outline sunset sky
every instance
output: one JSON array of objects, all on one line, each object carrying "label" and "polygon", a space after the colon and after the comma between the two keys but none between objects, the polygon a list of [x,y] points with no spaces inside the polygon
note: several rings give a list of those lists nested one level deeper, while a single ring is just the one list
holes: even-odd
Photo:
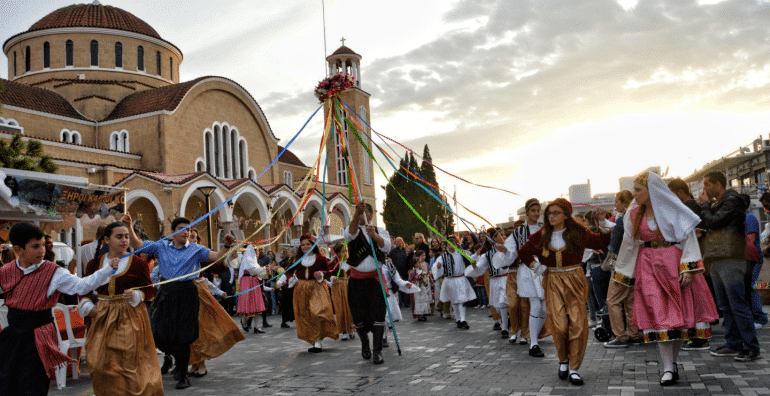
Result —
[{"label": "sunset sky", "polygon": [[[339,47],[342,36],[347,46],[362,55],[362,88],[371,95],[372,128],[420,152],[427,143],[437,165],[466,179],[514,191],[519,197],[474,187],[439,173],[439,181],[451,194],[456,184],[458,200],[494,223],[504,221],[531,196],[547,200],[566,194],[569,185],[592,181],[592,194],[617,191],[619,177],[633,175],[650,166],[668,167],[670,176],[687,176],[696,169],[770,132],[770,4],[765,1],[496,1],[326,1],[326,52],[324,42],[321,1],[103,1],[136,15],[154,27],[163,38],[182,49],[181,81],[212,74],[227,77],[244,86],[262,107],[276,136],[286,143],[318,106],[312,90],[325,73],[325,56]],[[3,40],[22,31],[47,14],[73,2],[5,0],[0,11],[0,35]],[[323,121],[319,116],[291,149],[308,165],[315,160]],[[7,78],[7,59],[0,60],[2,75]],[[482,223],[461,210],[461,214],[477,226]]]}]

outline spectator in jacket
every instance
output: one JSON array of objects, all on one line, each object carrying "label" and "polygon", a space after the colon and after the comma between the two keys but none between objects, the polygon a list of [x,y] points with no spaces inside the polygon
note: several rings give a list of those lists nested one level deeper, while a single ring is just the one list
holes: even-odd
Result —
[{"label": "spectator in jacket", "polygon": [[700,242],[704,260],[712,279],[716,301],[724,316],[726,330],[725,345],[711,351],[713,356],[734,356],[737,361],[750,361],[760,358],[760,350],[750,306],[747,297],[745,280],[747,271],[745,222],[747,206],[743,199],[733,190],[726,190],[726,176],[719,171],[710,171],[703,178],[703,191],[698,198],[701,203],[700,226],[704,231]]}]

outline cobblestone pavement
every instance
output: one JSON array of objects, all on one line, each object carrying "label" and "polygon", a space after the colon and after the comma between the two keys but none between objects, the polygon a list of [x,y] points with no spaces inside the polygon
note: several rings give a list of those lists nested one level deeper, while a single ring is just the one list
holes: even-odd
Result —
[{"label": "cobblestone pavement", "polygon": [[[202,378],[192,378],[192,388],[176,391],[171,375],[164,376],[165,393],[199,395],[306,395],[319,394],[342,395],[356,394],[431,395],[626,395],[663,393],[675,395],[713,394],[734,395],[770,395],[770,366],[765,358],[744,364],[731,358],[715,358],[706,351],[681,352],[678,359],[681,378],[677,386],[663,388],[659,386],[660,373],[658,349],[654,344],[623,349],[605,349],[591,334],[585,358],[580,372],[586,384],[579,388],[557,378],[558,360],[550,337],[540,342],[546,358],[530,358],[527,346],[510,344],[495,331],[488,310],[468,309],[469,330],[458,330],[453,321],[433,316],[426,322],[414,322],[408,309],[403,309],[405,320],[395,323],[403,355],[398,357],[391,333],[389,347],[384,350],[385,363],[376,366],[360,357],[360,341],[324,341],[324,352],[317,354],[306,352],[309,345],[297,339],[295,329],[280,329],[280,316],[271,316],[267,334],[250,334],[226,354],[207,363],[209,374]],[[53,381],[50,395],[92,395],[90,377],[85,369],[80,379],[68,381],[66,389],[57,390]],[[713,326],[712,347],[723,343],[723,326]],[[757,331],[762,345],[770,344],[770,331],[764,329]],[[769,353],[763,348],[763,357]]]}]

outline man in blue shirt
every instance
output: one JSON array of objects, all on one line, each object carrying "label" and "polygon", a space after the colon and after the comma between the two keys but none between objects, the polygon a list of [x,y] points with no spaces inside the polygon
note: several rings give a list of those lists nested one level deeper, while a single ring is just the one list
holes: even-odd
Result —
[{"label": "man in blue shirt", "polygon": [[[745,224],[745,231],[748,239],[755,247],[758,257],[747,260],[746,286],[748,295],[747,298],[750,304],[755,326],[758,329],[768,324],[768,318],[766,313],[764,313],[761,299],[755,288],[756,283],[763,264],[763,253],[760,244],[759,236],[760,234],[760,224],[757,218],[747,209]],[[750,197],[746,194],[741,194],[741,199],[742,197],[748,206],[750,206]]]},{"label": "man in blue shirt", "polygon": [[[174,377],[177,382],[176,389],[183,389],[190,386],[187,372],[190,353],[190,346],[198,337],[198,321],[199,301],[194,280],[198,275],[183,276],[198,271],[201,267],[201,263],[218,260],[225,255],[234,241],[233,236],[225,235],[224,248],[216,253],[204,246],[188,242],[189,233],[186,229],[170,238],[157,241],[141,241],[136,235],[131,225],[131,216],[127,213],[121,220],[129,229],[131,247],[146,254],[151,258],[157,258],[161,281],[182,277],[182,278],[163,285],[155,299],[156,308],[153,314],[153,336],[159,349],[174,356],[176,366]],[[183,229],[191,223],[188,219],[180,217],[173,220],[171,226],[173,233]]]}]

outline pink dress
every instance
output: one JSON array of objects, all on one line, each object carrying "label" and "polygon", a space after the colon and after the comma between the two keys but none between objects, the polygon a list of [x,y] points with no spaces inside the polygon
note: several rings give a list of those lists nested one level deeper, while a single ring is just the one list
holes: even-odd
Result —
[{"label": "pink dress", "polygon": [[[683,289],[679,282],[680,267],[687,268],[686,263],[681,263],[682,251],[677,245],[666,248],[654,248],[641,246],[639,251],[635,271],[633,324],[643,331],[645,342],[684,340],[692,338],[701,338],[706,339],[712,337],[709,322],[719,319],[714,301],[703,274],[694,275],[692,284]],[[639,237],[642,241],[665,240],[661,234],[650,229],[646,214],[640,224]],[[703,268],[702,261],[696,267]]]},{"label": "pink dress", "polygon": [[[238,296],[237,307],[236,311],[239,316],[252,316],[266,310],[262,294],[262,287],[249,291],[248,293]],[[261,280],[259,277],[246,274],[240,280],[239,290],[242,292],[260,284]]]}]

